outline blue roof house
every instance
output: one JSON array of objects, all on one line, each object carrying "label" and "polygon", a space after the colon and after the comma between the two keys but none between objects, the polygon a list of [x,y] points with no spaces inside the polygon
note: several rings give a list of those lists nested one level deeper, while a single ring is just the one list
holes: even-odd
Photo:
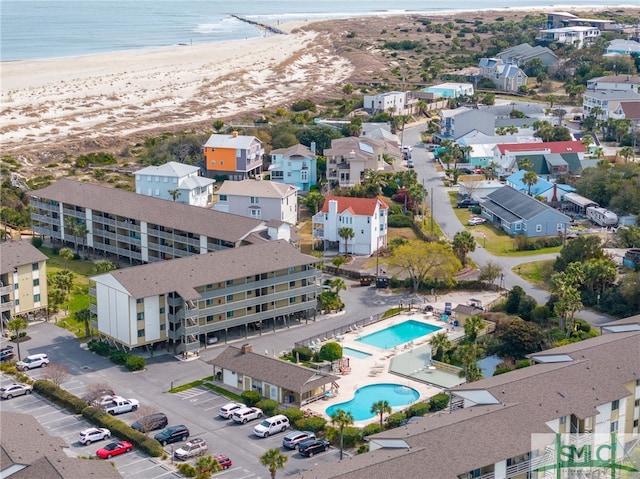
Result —
[{"label": "blue roof house", "polygon": [[315,144],[310,148],[299,143],[288,148],[284,148],[273,150],[271,152],[272,163],[269,167],[270,179],[275,182],[296,186],[300,191],[309,191],[311,186],[317,184],[317,157],[315,153]]},{"label": "blue roof house", "polygon": [[[563,201],[566,194],[575,191],[575,188],[569,185],[548,181],[538,175],[537,182],[530,187],[530,195],[539,199],[544,198],[546,203],[554,203]],[[523,178],[527,170],[522,169],[506,178],[506,185],[517,190],[525,193],[529,193],[529,186],[523,182]]]},{"label": "blue roof house", "polygon": [[567,216],[534,198],[509,186],[505,186],[489,194],[481,205],[482,215],[495,225],[500,227],[511,236],[522,234],[528,237],[552,236],[560,234],[568,229],[571,219]]}]

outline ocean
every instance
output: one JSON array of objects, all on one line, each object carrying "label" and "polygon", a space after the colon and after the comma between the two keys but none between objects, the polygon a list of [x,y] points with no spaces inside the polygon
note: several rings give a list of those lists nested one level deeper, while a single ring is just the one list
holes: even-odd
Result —
[{"label": "ocean", "polygon": [[[277,22],[304,20],[311,21],[362,16],[414,13],[420,12],[433,13],[465,10],[469,11],[502,8],[549,7],[550,0],[459,0],[452,6],[421,0],[396,0],[390,1],[368,0],[240,0],[225,2],[218,0],[0,0],[0,61],[8,61],[72,57],[125,50],[153,48],[180,44],[205,43],[259,37],[265,32],[230,16],[234,14],[259,22],[270,23],[277,27]],[[621,5],[619,1],[595,0],[563,0],[554,9],[560,10],[572,7],[613,7]]]}]

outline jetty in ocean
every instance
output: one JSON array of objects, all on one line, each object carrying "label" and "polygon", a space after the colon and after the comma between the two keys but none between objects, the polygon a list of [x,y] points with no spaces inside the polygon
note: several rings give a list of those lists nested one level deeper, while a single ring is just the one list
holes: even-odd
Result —
[{"label": "jetty in ocean", "polygon": [[266,24],[258,22],[239,16],[240,15],[231,14],[232,17],[244,22],[248,23],[266,31],[270,33],[277,34],[286,35],[287,32]]}]

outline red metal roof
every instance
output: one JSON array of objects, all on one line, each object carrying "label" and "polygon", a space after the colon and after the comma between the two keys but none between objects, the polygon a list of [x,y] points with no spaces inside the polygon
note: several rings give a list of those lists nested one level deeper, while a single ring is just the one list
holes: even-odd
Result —
[{"label": "red metal roof", "polygon": [[505,154],[505,152],[532,151],[544,151],[548,150],[552,153],[556,153],[560,154],[567,153],[582,153],[586,152],[584,145],[579,141],[558,141],[556,142],[528,143],[506,144],[499,144],[497,146],[501,154]]},{"label": "red metal roof", "polygon": [[377,205],[380,204],[380,210],[388,209],[388,205],[382,200],[378,198],[363,198],[349,197],[327,196],[321,211],[325,213],[329,212],[329,202],[335,199],[338,203],[338,214],[347,211],[355,215],[366,216],[372,216],[374,213]]}]

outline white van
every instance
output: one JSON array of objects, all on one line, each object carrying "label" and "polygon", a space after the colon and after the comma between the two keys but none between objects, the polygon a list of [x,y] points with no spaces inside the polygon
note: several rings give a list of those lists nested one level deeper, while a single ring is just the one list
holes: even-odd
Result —
[{"label": "white van", "polygon": [[290,424],[288,418],[283,415],[278,415],[271,417],[264,420],[261,423],[254,427],[254,434],[259,437],[267,437],[272,434],[284,431],[288,428]]}]

